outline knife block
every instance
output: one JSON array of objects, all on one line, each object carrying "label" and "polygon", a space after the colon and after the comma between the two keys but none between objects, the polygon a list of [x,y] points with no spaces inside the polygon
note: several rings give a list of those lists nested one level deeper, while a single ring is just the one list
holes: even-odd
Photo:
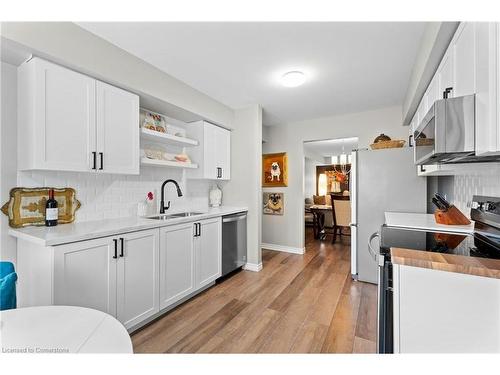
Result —
[{"label": "knife block", "polygon": [[437,224],[452,225],[467,225],[471,224],[471,221],[458,209],[452,204],[447,210],[443,210],[437,209],[434,213],[435,219]]}]

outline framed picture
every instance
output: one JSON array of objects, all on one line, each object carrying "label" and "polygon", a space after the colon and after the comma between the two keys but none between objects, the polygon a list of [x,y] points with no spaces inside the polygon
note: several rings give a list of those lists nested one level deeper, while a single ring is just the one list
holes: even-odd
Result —
[{"label": "framed picture", "polygon": [[263,192],[263,214],[270,215],[284,215],[284,193],[280,192]]},{"label": "framed picture", "polygon": [[284,187],[288,186],[288,172],[287,153],[274,153],[272,154],[263,154],[262,159],[262,187]]}]

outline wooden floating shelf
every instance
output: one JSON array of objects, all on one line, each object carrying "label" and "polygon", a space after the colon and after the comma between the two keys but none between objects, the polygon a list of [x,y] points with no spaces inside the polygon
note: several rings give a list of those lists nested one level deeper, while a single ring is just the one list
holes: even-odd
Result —
[{"label": "wooden floating shelf", "polygon": [[194,169],[198,168],[198,164],[183,162],[173,161],[161,160],[151,159],[144,157],[142,158],[141,159],[141,165],[145,165],[163,167],[170,167],[179,168]]},{"label": "wooden floating shelf", "polygon": [[159,143],[177,146],[186,147],[191,147],[196,146],[199,144],[197,140],[195,140],[188,138],[159,132],[145,128],[141,128],[141,137],[142,139]]}]

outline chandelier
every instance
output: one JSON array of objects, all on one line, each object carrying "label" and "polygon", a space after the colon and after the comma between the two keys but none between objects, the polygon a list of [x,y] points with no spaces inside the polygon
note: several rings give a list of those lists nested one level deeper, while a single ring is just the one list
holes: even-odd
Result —
[{"label": "chandelier", "polygon": [[[347,175],[350,173],[351,169],[350,166],[348,169],[347,164],[350,164],[351,155],[345,152],[345,148],[344,139],[342,139],[342,153],[332,158],[332,164],[334,164],[334,169],[335,172]],[[337,159],[335,163],[333,161],[335,157]]]}]

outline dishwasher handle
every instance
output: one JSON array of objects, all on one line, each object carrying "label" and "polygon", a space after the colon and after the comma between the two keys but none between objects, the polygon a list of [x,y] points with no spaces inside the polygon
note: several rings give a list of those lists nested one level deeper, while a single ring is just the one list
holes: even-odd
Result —
[{"label": "dishwasher handle", "polygon": [[237,221],[246,219],[247,215],[248,214],[245,213],[237,215],[232,215],[223,217],[222,222],[225,223]]}]

